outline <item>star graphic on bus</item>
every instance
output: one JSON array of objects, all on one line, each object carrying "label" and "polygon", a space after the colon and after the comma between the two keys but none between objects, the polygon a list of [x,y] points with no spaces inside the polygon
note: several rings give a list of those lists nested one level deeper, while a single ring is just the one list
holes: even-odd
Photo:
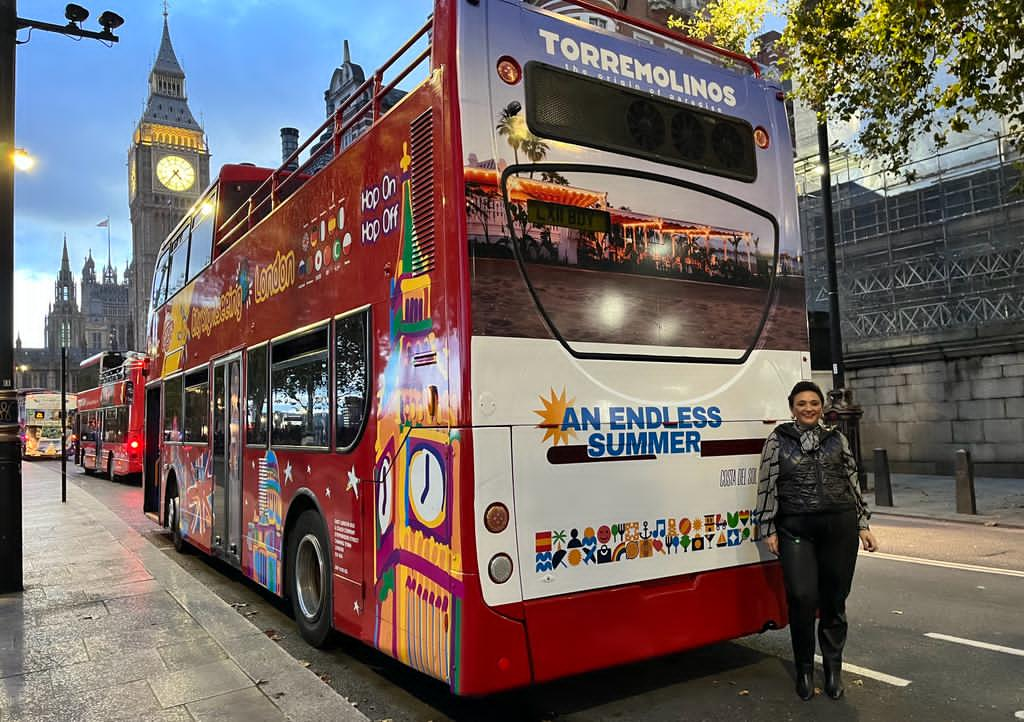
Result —
[{"label": "star graphic on bus", "polygon": [[285,479],[286,484],[293,482],[293,469],[290,460],[285,467],[284,471]]},{"label": "star graphic on bus", "polygon": [[356,499],[359,499],[359,486],[360,480],[356,474],[353,466],[348,473],[348,481],[346,489],[354,492]]},{"label": "star graphic on bus", "polygon": [[541,417],[541,422],[537,426],[546,430],[541,443],[554,439],[554,445],[564,444],[568,445],[571,437],[577,436],[574,430],[563,430],[563,422],[567,408],[573,405],[575,398],[566,401],[566,391],[564,387],[561,395],[557,395],[553,388],[550,391],[550,398],[538,397],[544,406],[543,410],[534,410],[534,413]]}]

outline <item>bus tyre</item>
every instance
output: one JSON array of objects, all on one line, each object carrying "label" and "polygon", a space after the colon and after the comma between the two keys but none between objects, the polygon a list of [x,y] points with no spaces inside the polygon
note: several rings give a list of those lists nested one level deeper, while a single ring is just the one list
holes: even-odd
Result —
[{"label": "bus tyre", "polygon": [[188,553],[189,546],[181,532],[180,519],[180,500],[175,489],[174,494],[168,496],[165,516],[172,533],[172,539],[175,550],[179,553],[184,554]]},{"label": "bus tyre", "polygon": [[330,550],[324,523],[318,511],[310,509],[302,513],[288,537],[286,574],[288,595],[291,601],[294,616],[302,636],[308,643],[317,648],[325,646],[331,634],[333,609],[332,594],[332,576],[330,572]]}]

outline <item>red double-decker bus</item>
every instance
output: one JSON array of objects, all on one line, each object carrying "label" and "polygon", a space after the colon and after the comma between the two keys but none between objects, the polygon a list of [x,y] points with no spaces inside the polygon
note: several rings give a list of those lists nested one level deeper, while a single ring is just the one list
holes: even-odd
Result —
[{"label": "red double-decker bus", "polygon": [[100,473],[110,480],[141,475],[144,456],[145,401],[142,392],[145,386],[148,363],[144,355],[139,353],[106,351],[81,361],[77,382],[83,390],[78,393],[78,413],[76,421],[79,463],[86,473]]},{"label": "red double-decker bus", "polygon": [[[153,464],[146,466],[146,510],[171,528],[176,544],[217,556],[290,603],[304,639],[318,646],[335,630],[355,637],[467,694],[481,694],[729,639],[787,623],[779,565],[758,540],[755,466],[770,423],[789,414],[783,399],[794,380],[810,375],[790,139],[782,93],[748,61],[588,2],[437,2],[428,23],[278,170],[249,169],[258,188],[242,202],[229,165],[164,244],[159,254],[148,337],[154,372],[146,393]],[[333,140],[304,155],[325,130]]]}]

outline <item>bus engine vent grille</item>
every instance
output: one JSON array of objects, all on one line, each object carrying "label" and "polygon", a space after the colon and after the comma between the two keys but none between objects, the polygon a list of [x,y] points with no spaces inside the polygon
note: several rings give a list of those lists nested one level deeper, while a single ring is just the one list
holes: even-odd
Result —
[{"label": "bus engine vent grille", "polygon": [[415,237],[412,247],[411,272],[415,275],[432,272],[436,262],[435,228],[434,136],[432,110],[427,110],[411,122],[411,189],[412,215]]}]

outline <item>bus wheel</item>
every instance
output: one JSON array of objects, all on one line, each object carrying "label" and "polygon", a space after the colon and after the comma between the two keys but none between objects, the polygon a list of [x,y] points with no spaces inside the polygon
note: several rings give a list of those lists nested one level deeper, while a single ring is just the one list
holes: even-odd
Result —
[{"label": "bus wheel", "polygon": [[165,517],[172,532],[172,538],[174,547],[177,552],[183,554],[188,552],[189,546],[181,532],[179,506],[180,508],[180,499],[175,488],[175,490],[167,497]]},{"label": "bus wheel", "polygon": [[333,614],[329,547],[324,523],[318,512],[311,509],[302,513],[289,536],[287,551],[287,589],[292,605],[293,613],[303,638],[314,647],[324,647],[330,635]]}]

